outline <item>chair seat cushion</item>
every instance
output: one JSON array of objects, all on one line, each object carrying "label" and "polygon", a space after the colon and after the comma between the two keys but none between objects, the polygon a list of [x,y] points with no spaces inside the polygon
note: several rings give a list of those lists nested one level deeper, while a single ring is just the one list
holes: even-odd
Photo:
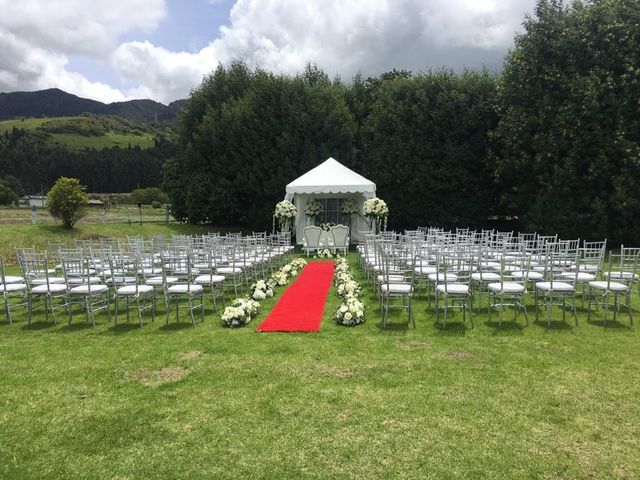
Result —
[{"label": "chair seat cushion", "polygon": [[[577,277],[577,281],[580,282],[588,282],[595,281],[596,278],[595,275],[585,272],[578,272]],[[560,275],[565,278],[569,279],[573,279],[576,278],[576,272],[562,272]]]},{"label": "chair seat cushion", "polygon": [[[64,284],[66,280],[62,277],[49,277],[49,284]],[[35,278],[31,280],[31,284],[34,285],[46,285],[48,279],[44,278]]]},{"label": "chair seat cushion", "polygon": [[500,275],[496,273],[490,272],[476,272],[478,273],[473,273],[471,276],[472,280],[477,281],[488,281],[492,282],[499,281],[500,279]]},{"label": "chair seat cushion", "polygon": [[488,289],[493,292],[500,293],[521,293],[525,292],[525,287],[519,283],[513,282],[503,282],[502,284],[498,282],[496,283],[491,283],[488,285]]},{"label": "chair seat cushion", "polygon": [[204,284],[219,283],[224,282],[225,278],[223,275],[201,275],[197,277],[196,276],[195,283],[198,284]]},{"label": "chair seat cushion", "polygon": [[[393,283],[405,283],[406,281],[404,275],[388,275],[388,282]],[[383,275],[378,275],[376,280],[380,283],[386,282],[385,276]]]},{"label": "chair seat cushion", "polygon": [[419,274],[426,275],[436,273],[437,269],[437,268],[433,266],[421,265],[423,266],[418,266],[414,268],[414,271]]},{"label": "chair seat cushion", "polygon": [[628,286],[622,283],[616,282],[611,281],[608,285],[608,281],[589,281],[589,286],[596,289],[607,290],[618,292],[626,292],[630,289]]},{"label": "chair seat cushion", "polygon": [[217,270],[218,273],[225,274],[239,274],[243,273],[241,268],[233,267],[219,267]]},{"label": "chair seat cushion", "polygon": [[169,293],[184,294],[190,293],[193,294],[197,294],[202,292],[203,288],[201,285],[193,284],[189,285],[185,284],[181,284],[177,285],[173,285],[168,288]]},{"label": "chair seat cushion", "polygon": [[93,284],[95,284],[100,283],[101,279],[97,277],[72,277],[74,278],[69,278],[67,282],[70,285],[81,285],[85,284],[89,282]]},{"label": "chair seat cushion", "polygon": [[510,273],[510,276],[515,279],[522,279],[526,277],[527,275],[529,280],[538,281],[543,279],[544,277],[543,273],[536,271],[529,271],[528,274],[524,271],[514,271]]},{"label": "chair seat cushion", "polygon": [[465,295],[469,293],[469,288],[467,285],[455,283],[447,283],[445,284],[439,284],[435,287],[439,292],[447,294],[456,294]]},{"label": "chair seat cushion", "polygon": [[[118,295],[136,295],[136,285],[127,285],[119,288],[116,291]],[[138,293],[149,293],[153,291],[153,287],[149,285],[138,285]]]},{"label": "chair seat cushion", "polygon": [[567,292],[571,292],[575,290],[574,286],[568,283],[556,281],[553,282],[553,289],[550,282],[536,282],[536,288],[540,290],[548,291]]},{"label": "chair seat cushion", "polygon": [[[611,272],[611,278],[621,279],[628,280],[634,279],[636,280],[640,278],[638,275],[633,273],[634,272],[628,272],[624,271],[622,272],[619,271],[615,272]],[[604,276],[607,277],[609,276],[609,272],[604,272]]]},{"label": "chair seat cushion", "polygon": [[428,275],[428,279],[433,282],[438,281],[446,281],[455,282],[458,280],[458,276],[454,273],[448,272],[450,273],[442,273],[438,274],[434,273]]},{"label": "chair seat cushion", "polygon": [[392,283],[390,284],[382,284],[380,288],[383,293],[398,294],[410,294],[412,291],[412,285],[404,283]]},{"label": "chair seat cushion", "polygon": [[131,283],[135,283],[136,281],[136,277],[132,277],[126,276],[128,277],[116,277],[115,282],[113,277],[107,279],[106,282],[109,283],[126,284]]},{"label": "chair seat cushion", "polygon": [[5,276],[4,278],[4,282],[5,284],[18,283],[24,283],[24,278],[19,276]]},{"label": "chair seat cushion", "polygon": [[67,290],[66,284],[62,283],[52,283],[47,286],[46,284],[37,286],[31,289],[31,293],[39,294],[58,293],[63,292]]},{"label": "chair seat cushion", "polygon": [[9,283],[4,285],[0,283],[0,293],[25,290],[27,289],[27,285],[23,283]]},{"label": "chair seat cushion", "polygon": [[108,285],[92,285],[89,293],[89,285],[82,285],[71,288],[69,292],[72,294],[81,294],[86,295],[90,293],[91,295],[95,295],[104,293],[108,291]]},{"label": "chair seat cushion", "polygon": [[146,268],[139,269],[137,273],[139,274],[137,275],[157,275],[162,273],[162,268],[156,267],[144,267]]},{"label": "chair seat cushion", "polygon": [[[161,276],[155,276],[157,277],[152,277],[148,278],[145,282],[147,285],[158,286],[163,284],[163,277]],[[169,276],[164,279],[167,284],[176,283],[180,280],[176,277]]]}]

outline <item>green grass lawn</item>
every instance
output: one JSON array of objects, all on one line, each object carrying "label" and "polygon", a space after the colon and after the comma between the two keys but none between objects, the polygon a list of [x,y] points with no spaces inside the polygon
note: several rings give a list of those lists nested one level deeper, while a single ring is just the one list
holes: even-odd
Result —
[{"label": "green grass lawn", "polygon": [[[0,478],[191,478],[359,478],[445,478],[530,479],[640,478],[640,374],[637,330],[623,323],[604,328],[598,322],[588,323],[582,310],[580,325],[554,323],[551,329],[533,322],[489,324],[485,311],[476,317],[476,329],[463,325],[456,314],[444,330],[437,326],[424,298],[415,301],[417,329],[408,326],[406,316],[397,312],[384,332],[373,293],[367,289],[367,323],[354,328],[336,327],[331,318],[339,300],[331,290],[319,334],[260,334],[253,332],[284,290],[280,287],[275,298],[263,302],[259,317],[242,330],[227,330],[208,306],[205,323],[192,328],[188,322],[164,324],[164,314],[141,329],[134,321],[113,326],[103,315],[93,330],[79,314],[71,327],[38,322],[28,328],[23,317],[10,325],[0,324]],[[356,272],[354,253],[349,256]]]}]

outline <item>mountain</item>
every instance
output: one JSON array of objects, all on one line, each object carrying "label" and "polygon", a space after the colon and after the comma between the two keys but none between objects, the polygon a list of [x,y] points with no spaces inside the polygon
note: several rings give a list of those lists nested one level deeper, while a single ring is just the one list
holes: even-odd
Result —
[{"label": "mountain", "polygon": [[152,123],[173,123],[185,101],[180,99],[167,105],[148,99],[117,102],[107,104],[94,100],[79,97],[56,88],[31,92],[20,92],[0,93],[0,120],[4,120],[25,117],[74,117],[84,113],[117,116],[141,122]]}]

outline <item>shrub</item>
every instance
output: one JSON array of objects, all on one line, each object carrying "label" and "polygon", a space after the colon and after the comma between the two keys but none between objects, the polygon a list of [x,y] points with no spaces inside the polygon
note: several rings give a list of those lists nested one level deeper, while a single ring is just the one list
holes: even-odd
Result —
[{"label": "shrub", "polygon": [[18,196],[14,190],[11,187],[8,182],[4,181],[5,180],[0,180],[0,205],[9,205],[13,204],[18,200]]},{"label": "shrub", "polygon": [[131,199],[133,203],[141,203],[147,205],[152,205],[154,201],[162,204],[168,202],[168,198],[166,194],[158,187],[149,187],[147,188],[141,188],[133,190],[131,194]]},{"label": "shrub", "polygon": [[156,200],[154,200],[151,204],[153,209],[160,209],[162,207],[162,203]]},{"label": "shrub", "polygon": [[53,186],[47,195],[47,207],[52,216],[62,221],[64,228],[70,229],[86,214],[88,199],[86,192],[86,186],[80,184],[78,179],[64,177],[60,177]]}]

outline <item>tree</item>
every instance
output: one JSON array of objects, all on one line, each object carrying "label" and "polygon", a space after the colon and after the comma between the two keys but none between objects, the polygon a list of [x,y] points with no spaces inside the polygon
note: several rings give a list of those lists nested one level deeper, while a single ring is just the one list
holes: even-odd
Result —
[{"label": "tree", "polygon": [[131,199],[133,203],[141,203],[145,205],[150,205],[156,202],[160,204],[168,203],[168,198],[166,194],[158,187],[149,187],[147,188],[142,188],[136,189],[131,192]]},{"label": "tree", "polygon": [[640,199],[637,193],[640,188],[640,116],[637,111],[640,94],[640,11],[637,0],[595,0],[587,2],[576,1],[567,7],[559,0],[540,0],[535,9],[535,16],[525,19],[525,32],[516,38],[515,48],[508,54],[499,87],[500,122],[495,132],[496,174],[503,192],[502,205],[511,214],[519,217],[524,228],[541,233],[558,233],[566,238],[600,239],[605,237],[615,241],[636,241],[640,236]]},{"label": "tree", "polygon": [[18,201],[18,196],[14,190],[13,190],[8,182],[0,179],[0,205],[9,205],[13,204]]},{"label": "tree", "polygon": [[62,220],[64,228],[70,229],[86,214],[88,199],[85,186],[80,184],[79,180],[74,178],[60,177],[55,183],[47,195],[47,208],[53,217]]}]

